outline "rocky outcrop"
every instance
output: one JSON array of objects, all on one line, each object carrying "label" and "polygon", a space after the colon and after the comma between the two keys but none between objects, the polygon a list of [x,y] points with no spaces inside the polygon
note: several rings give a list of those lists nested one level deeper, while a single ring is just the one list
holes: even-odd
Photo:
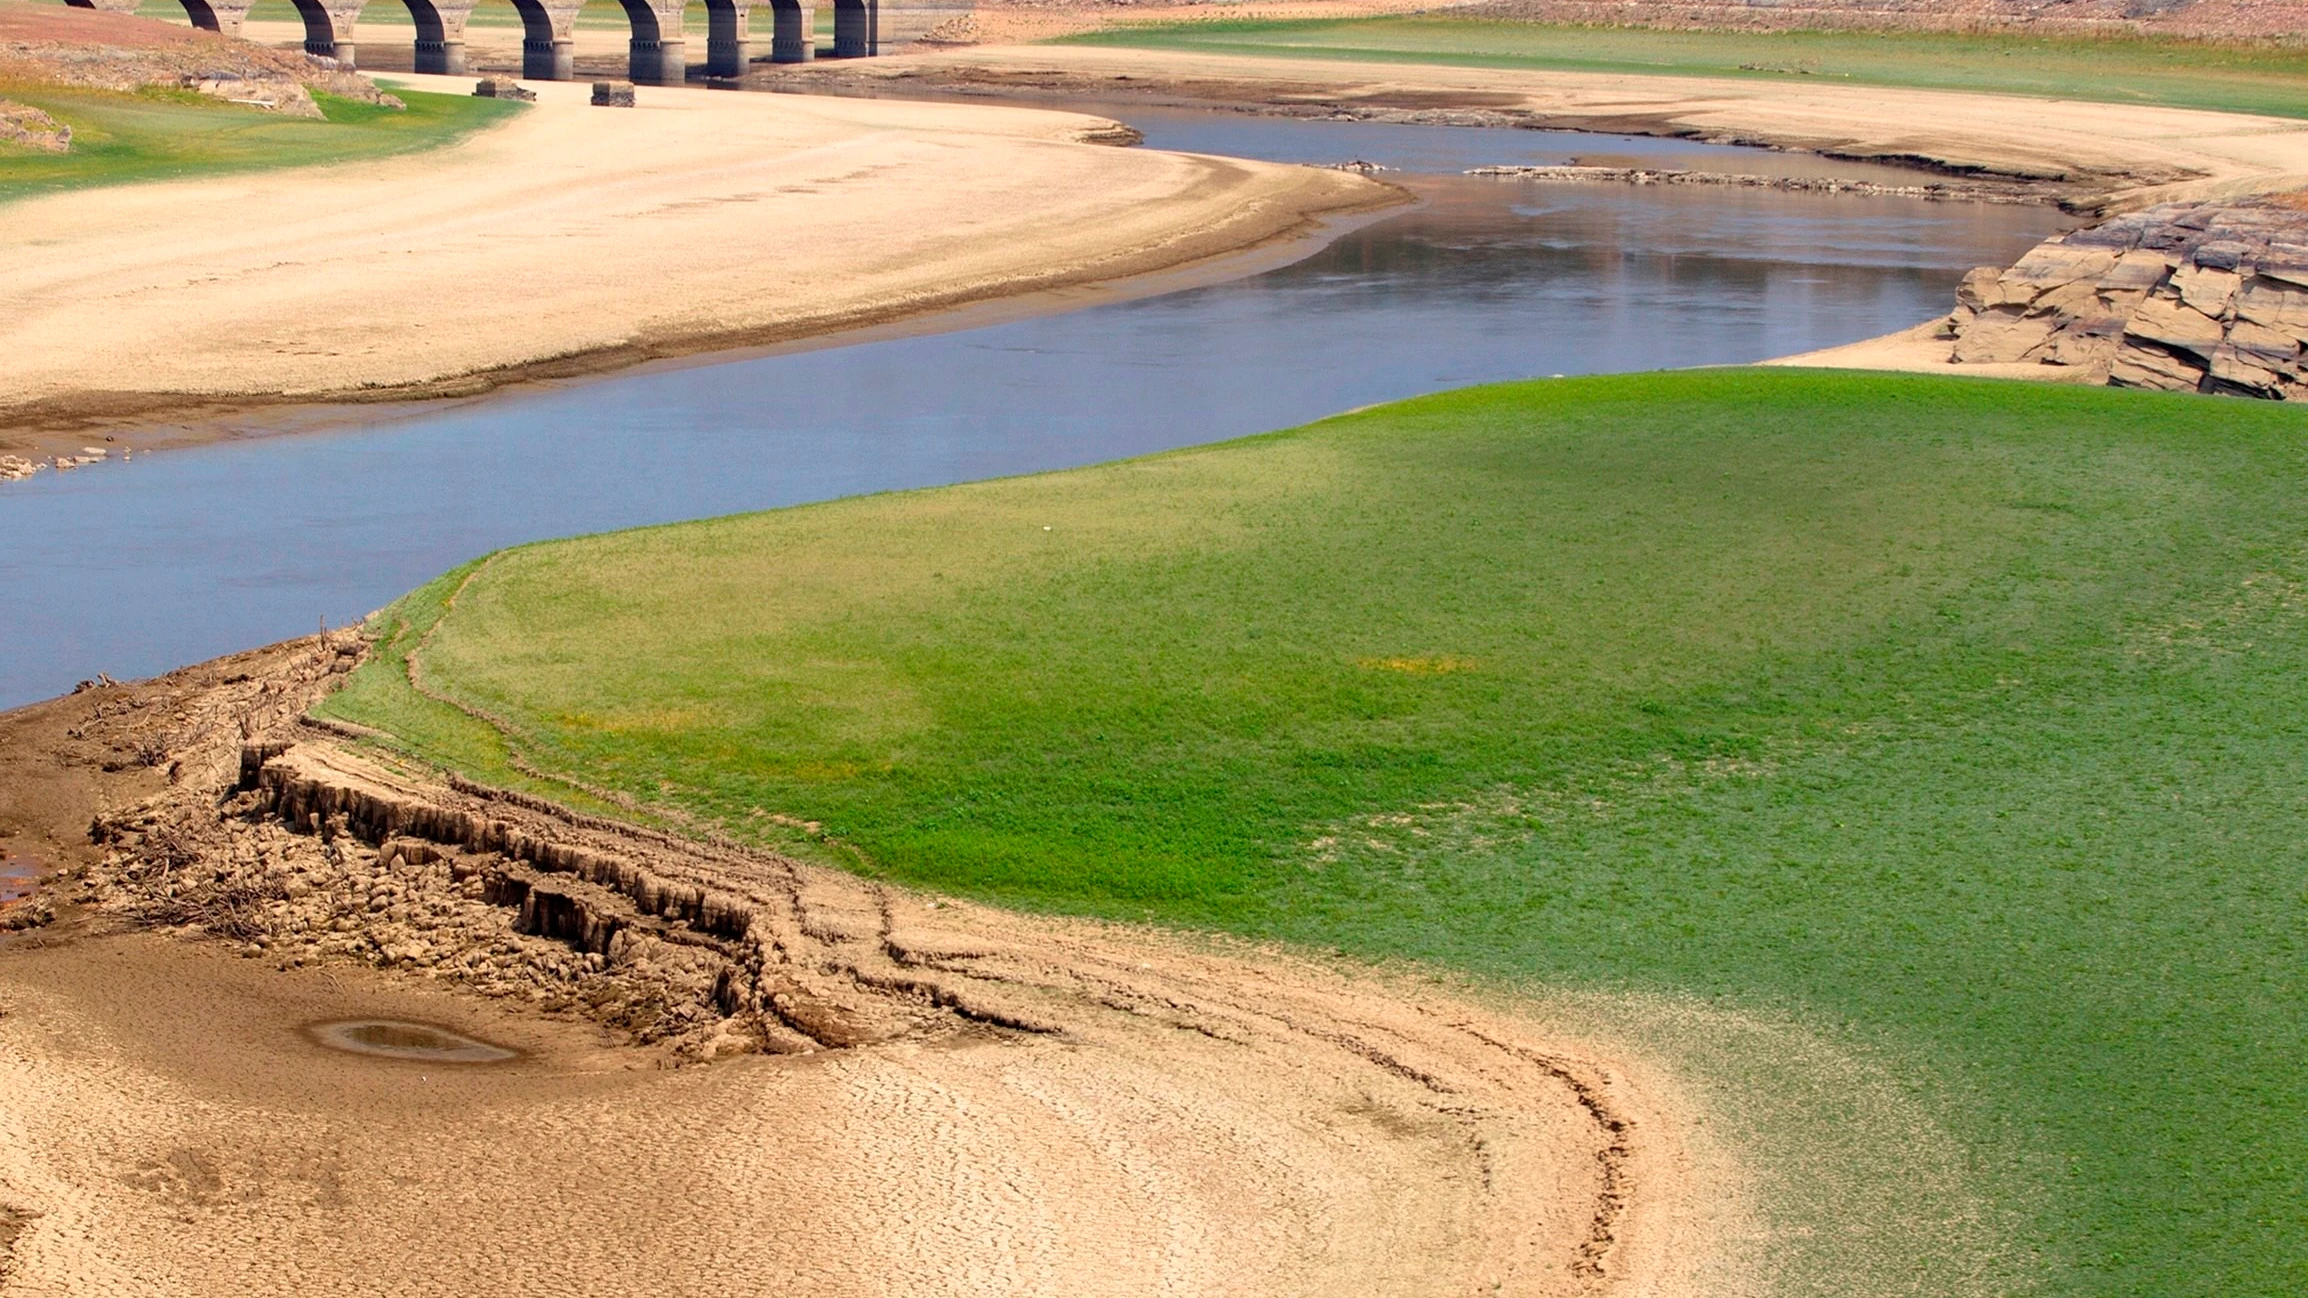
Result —
[{"label": "rocky outcrop", "polygon": [[[2051,201],[2049,193],[2017,182],[1934,181],[1912,185],[1890,185],[1869,181],[1817,176],[1775,176],[1682,169],[1630,168],[1573,164],[1569,165],[1493,165],[1466,169],[1465,175],[1541,183],[1705,186],[1874,197],[1893,197],[1940,201],[2017,204],[2039,204]],[[1334,164],[1351,170],[1384,170],[1369,163]]]},{"label": "rocky outcrop", "polygon": [[516,79],[509,76],[484,76],[478,80],[472,93],[476,97],[534,102],[536,98],[535,92],[520,85]]},{"label": "rocky outcrop", "polygon": [[11,146],[43,152],[63,153],[69,151],[72,133],[69,127],[59,123],[43,111],[32,106],[0,98],[0,146]]},{"label": "rocky outcrop", "polygon": [[97,718],[74,728],[76,737],[111,740],[110,764],[168,772],[155,796],[96,816],[88,836],[103,855],[61,900],[79,917],[216,937],[284,968],[356,960],[599,1021],[623,1039],[694,1059],[745,1052],[800,1053],[981,1027],[1031,1035],[1053,1031],[1033,992],[966,966],[968,951],[907,936],[881,885],[717,838],[693,838],[571,811],[529,794],[401,769],[379,752],[358,750],[346,726],[294,716],[342,678],[363,652],[357,636],[340,632],[291,648],[258,679],[239,673],[208,689],[196,713],[161,724],[149,699],[109,701],[145,688],[94,684]]},{"label": "rocky outcrop", "polygon": [[2308,340],[2308,203],[2294,195],[2246,201],[2163,206],[2047,240],[2009,269],[1979,268],[1959,288],[1957,308],[1941,329],[1956,364],[2027,363],[2076,368],[2084,379],[2120,386],[2297,400],[2308,396],[2301,349]]}]

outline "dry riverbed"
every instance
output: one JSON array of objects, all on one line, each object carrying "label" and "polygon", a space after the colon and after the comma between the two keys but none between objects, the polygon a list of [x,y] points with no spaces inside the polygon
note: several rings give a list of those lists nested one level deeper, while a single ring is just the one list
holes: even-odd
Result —
[{"label": "dry riverbed", "polygon": [[0,1092],[0,1293],[365,1293],[806,1291],[812,1294],[1446,1293],[1682,1295],[1749,1291],[1750,1186],[1670,1075],[1643,1057],[1436,983],[1108,925],[1023,917],[905,891],[732,844],[624,826],[410,769],[299,717],[364,651],[343,633],[259,650],[132,685],[107,682],[0,718],[0,853],[47,883],[0,913],[48,920],[0,939]]},{"label": "dry riverbed", "polygon": [[[510,381],[578,374],[702,350],[772,343],[995,298],[1176,268],[1314,231],[1324,217],[1400,202],[1393,188],[1354,174],[1105,146],[1128,136],[1101,119],[1037,110],[644,88],[636,111],[593,109],[583,84],[538,84],[539,103],[506,126],[445,151],[383,162],[79,191],[9,205],[10,243],[0,250],[0,430],[0,453],[79,455],[91,431],[255,403],[394,399],[471,393]],[[471,80],[406,77],[410,87],[465,93]]]}]

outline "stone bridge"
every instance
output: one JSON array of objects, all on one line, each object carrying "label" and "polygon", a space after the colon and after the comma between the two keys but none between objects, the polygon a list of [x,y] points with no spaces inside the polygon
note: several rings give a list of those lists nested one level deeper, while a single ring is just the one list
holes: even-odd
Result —
[{"label": "stone bridge", "polygon": [[[802,62],[815,55],[815,0],[704,0],[708,11],[705,74],[716,77],[740,77],[755,54],[749,11],[767,5],[773,18],[769,55],[774,62]],[[688,72],[683,0],[620,0],[631,26],[630,79],[641,84],[680,84]],[[567,80],[573,77],[573,28],[584,0],[511,0],[524,25],[522,77],[537,80]],[[415,24],[414,71],[453,74],[466,72],[465,27],[479,0],[402,0]],[[357,66],[355,25],[368,0],[293,0],[306,28],[305,52],[334,59],[346,69]],[[878,0],[832,0],[835,12],[834,57],[861,57],[877,53]],[[238,37],[254,0],[180,0],[194,26]],[[66,0],[77,7],[133,12],[140,0]]]}]

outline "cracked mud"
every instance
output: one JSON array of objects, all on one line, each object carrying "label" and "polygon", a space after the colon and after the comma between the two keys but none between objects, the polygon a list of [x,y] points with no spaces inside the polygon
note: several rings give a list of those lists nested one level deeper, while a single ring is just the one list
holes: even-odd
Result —
[{"label": "cracked mud", "polygon": [[[1722,1291],[1721,1250],[1740,1190],[1690,1156],[1676,1089],[1653,1069],[1422,982],[1333,967],[1286,953],[1098,924],[1039,919],[923,896],[754,850],[574,814],[529,797],[436,778],[299,718],[363,652],[345,633],[276,646],[136,685],[104,684],[0,719],[0,844],[52,856],[56,918],[0,945],[0,1093],[0,1183],[7,1293],[202,1293],[320,1289],[350,1293],[726,1292],[733,1283],[816,1294],[1459,1293],[1561,1294]],[[312,1025],[404,1058],[316,1048]]]}]

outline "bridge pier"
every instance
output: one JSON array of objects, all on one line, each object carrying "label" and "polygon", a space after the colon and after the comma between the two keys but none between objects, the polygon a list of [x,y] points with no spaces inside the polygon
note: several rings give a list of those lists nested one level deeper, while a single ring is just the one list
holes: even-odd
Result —
[{"label": "bridge pier", "polygon": [[[629,53],[629,77],[640,84],[682,84],[687,72],[682,0],[620,0],[632,25]],[[573,79],[573,25],[584,0],[512,0],[524,23],[522,77],[532,80]],[[477,0],[404,0],[415,25],[414,70],[421,73],[460,74],[466,72],[465,29]],[[357,66],[356,24],[367,0],[293,0],[306,28],[305,51],[351,69]],[[706,0],[709,18],[705,71],[709,76],[734,78],[745,74],[754,52],[749,29],[750,8],[761,0]],[[769,0],[772,16],[770,60],[779,64],[812,61],[816,56],[815,5],[807,0]],[[879,52],[873,0],[832,0],[835,7],[834,57],[862,57]],[[180,0],[193,27],[239,37],[253,0]],[[141,0],[64,0],[74,7],[133,12]]]},{"label": "bridge pier", "polygon": [[813,61],[816,53],[815,16],[814,6],[798,0],[771,0],[773,27],[771,57],[772,63],[793,63]]},{"label": "bridge pier", "polygon": [[467,72],[464,35],[465,29],[476,0],[404,0],[416,29],[413,70],[419,73],[458,75]]},{"label": "bridge pier", "polygon": [[[231,37],[239,37],[247,14],[254,0],[180,0],[193,27]],[[91,4],[85,7],[100,7],[129,11],[135,8],[134,4],[109,3],[102,6]]]},{"label": "bridge pier", "polygon": [[315,56],[334,59],[340,67],[350,70],[357,66],[356,24],[366,0],[293,0],[306,28],[305,52]]},{"label": "bridge pier", "polygon": [[724,78],[742,77],[748,69],[751,57],[749,22],[750,0],[707,0],[709,26],[705,71],[708,76]]},{"label": "bridge pier", "polygon": [[683,28],[684,0],[621,0],[632,27],[629,49],[629,77],[635,84],[680,85],[686,80],[686,44]]},{"label": "bridge pier", "polygon": [[462,75],[468,71],[464,41],[428,40],[421,36],[414,41],[413,72],[446,75]]},{"label": "bridge pier", "polygon": [[835,39],[832,53],[835,58],[865,57],[875,52],[874,16],[867,0],[834,0],[835,18]]},{"label": "bridge pier", "polygon": [[532,80],[573,80],[573,24],[583,0],[512,0],[524,23],[522,78]]}]

